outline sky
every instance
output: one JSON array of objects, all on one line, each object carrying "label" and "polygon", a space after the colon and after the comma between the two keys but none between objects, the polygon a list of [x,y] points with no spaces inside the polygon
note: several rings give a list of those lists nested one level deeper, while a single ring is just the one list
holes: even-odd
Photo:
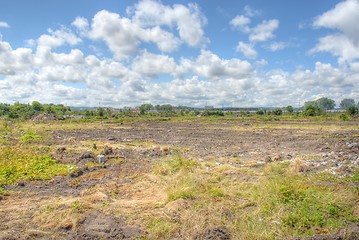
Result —
[{"label": "sky", "polygon": [[338,105],[343,98],[359,99],[359,0],[305,0],[299,1],[277,0],[227,0],[219,1],[211,0],[173,1],[141,0],[137,1],[117,0],[1,0],[0,5],[0,103],[11,103],[15,102],[30,103],[34,101],[72,106],[111,107],[138,106],[144,103],[182,105],[197,107],[211,106],[238,107],[278,107],[290,105],[297,107],[308,101],[323,97],[334,99]]}]

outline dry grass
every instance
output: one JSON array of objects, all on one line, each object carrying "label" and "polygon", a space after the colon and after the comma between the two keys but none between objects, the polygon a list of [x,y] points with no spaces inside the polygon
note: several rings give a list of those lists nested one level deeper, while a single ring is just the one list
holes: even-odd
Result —
[{"label": "dry grass", "polygon": [[[270,163],[259,160],[260,153],[250,152],[251,159],[228,157],[217,158],[213,157],[199,160],[191,156],[191,150],[165,145],[161,146],[151,141],[120,142],[102,141],[77,141],[69,139],[66,143],[66,151],[77,153],[88,151],[98,154],[106,147],[140,150],[155,148],[170,155],[155,162],[150,170],[116,172],[112,169],[106,168],[87,173],[68,182],[68,187],[75,189],[89,182],[99,182],[91,187],[85,187],[77,197],[58,197],[52,196],[21,198],[21,192],[14,194],[9,198],[2,200],[2,204],[12,205],[9,209],[1,208],[1,213],[10,219],[6,227],[19,226],[20,221],[29,221],[36,229],[24,227],[25,231],[40,231],[44,235],[57,231],[76,230],[85,213],[92,210],[97,210],[118,216],[125,216],[128,223],[140,225],[146,234],[142,239],[204,239],[209,229],[221,229],[233,239],[282,239],[286,237],[305,236],[320,232],[330,233],[350,222],[358,222],[357,190],[337,182],[332,186],[323,186],[317,177],[308,173],[305,161],[318,159],[318,155],[312,154],[303,155],[297,154],[295,159],[289,162],[282,159]],[[82,129],[114,127],[114,124],[96,122],[88,124],[76,123],[32,123],[20,124],[20,130],[13,129],[11,134],[19,140],[29,127],[34,127],[34,135],[57,129]],[[283,124],[269,123],[257,123],[249,126],[234,127],[230,123],[228,128],[242,131],[263,129],[296,129],[305,131],[319,128],[319,124],[313,123],[303,126],[296,123],[286,124],[284,128]],[[356,129],[356,126],[332,126],[328,124],[330,131]],[[127,163],[117,159],[111,159],[108,164],[113,165]],[[46,150],[51,152],[59,146],[55,145]],[[8,130],[4,130],[1,136],[8,136]],[[31,143],[42,145],[41,140]],[[134,166],[142,162],[136,162],[129,166]]]}]

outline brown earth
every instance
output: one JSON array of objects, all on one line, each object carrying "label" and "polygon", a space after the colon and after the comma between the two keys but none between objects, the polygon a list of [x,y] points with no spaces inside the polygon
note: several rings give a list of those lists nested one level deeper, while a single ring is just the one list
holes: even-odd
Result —
[{"label": "brown earth", "polygon": [[[59,162],[77,164],[80,170],[78,173],[64,177],[56,177],[49,181],[20,183],[16,186],[6,186],[12,193],[0,200],[0,239],[134,239],[147,234],[141,219],[134,220],[136,214],[146,215],[156,210],[160,204],[166,204],[166,197],[160,184],[150,173],[155,162],[176,150],[186,157],[200,162],[207,161],[215,161],[219,164],[228,163],[238,167],[257,168],[269,162],[295,159],[301,156],[304,167],[298,167],[299,171],[326,171],[345,176],[352,174],[352,166],[359,166],[359,130],[356,122],[337,123],[289,122],[252,123],[241,122],[203,123],[197,122],[147,122],[105,125],[102,129],[54,130],[46,144],[54,148],[53,155]],[[219,226],[211,228],[198,235],[196,239],[231,239],[225,228]],[[101,149],[109,161],[103,166],[85,167],[86,162],[97,162],[95,152]],[[89,150],[72,151],[94,142],[98,145]],[[235,157],[238,161],[227,162]],[[335,239],[333,238],[316,238],[309,239]]]}]

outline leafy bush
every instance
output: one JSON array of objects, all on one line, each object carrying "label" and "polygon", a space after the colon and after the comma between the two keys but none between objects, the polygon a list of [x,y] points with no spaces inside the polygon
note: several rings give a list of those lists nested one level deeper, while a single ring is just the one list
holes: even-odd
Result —
[{"label": "leafy bush", "polygon": [[219,110],[215,111],[205,110],[204,112],[203,110],[202,116],[224,116],[224,112]]},{"label": "leafy bush", "polygon": [[307,105],[304,110],[303,113],[304,116],[319,116],[324,114],[324,112],[320,107],[312,105]]},{"label": "leafy bush", "polygon": [[354,115],[358,113],[359,111],[358,107],[354,106],[351,106],[347,108],[347,113],[351,115]]},{"label": "leafy bush", "polygon": [[294,112],[294,108],[290,105],[289,105],[285,108],[288,113],[293,113]]},{"label": "leafy bush", "polygon": [[348,115],[343,113],[339,115],[339,119],[343,121],[348,121],[349,119]]},{"label": "leafy bush", "polygon": [[259,115],[264,115],[264,111],[261,109],[260,109],[256,111],[256,114]]},{"label": "leafy bush", "polygon": [[277,115],[282,115],[282,109],[278,108],[275,108],[272,112],[273,114],[279,116]]}]

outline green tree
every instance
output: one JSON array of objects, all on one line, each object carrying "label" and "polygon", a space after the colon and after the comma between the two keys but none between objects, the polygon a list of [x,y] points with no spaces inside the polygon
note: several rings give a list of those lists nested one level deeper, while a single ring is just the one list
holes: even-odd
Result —
[{"label": "green tree", "polygon": [[170,104],[163,104],[165,105],[161,105],[160,108],[161,111],[170,112],[173,110],[173,106]]},{"label": "green tree", "polygon": [[140,113],[140,114],[144,114],[148,111],[154,108],[152,104],[143,104],[139,107]]},{"label": "green tree", "polygon": [[358,107],[356,106],[350,106],[347,108],[347,112],[351,115],[354,115],[358,113],[359,111]]},{"label": "green tree", "polygon": [[88,110],[87,108],[84,112],[84,114],[86,117],[90,117],[93,116],[93,112]]},{"label": "green tree", "polygon": [[100,108],[97,108],[96,112],[97,116],[103,117],[104,115],[104,110],[101,106]]},{"label": "green tree", "polygon": [[107,107],[109,108],[106,108],[105,115],[106,117],[111,118],[112,116],[112,112],[111,108]]},{"label": "green tree", "polygon": [[288,113],[293,113],[294,112],[294,108],[290,105],[289,105],[285,108]]},{"label": "green tree", "polygon": [[9,114],[11,107],[9,104],[4,104],[0,103],[0,116],[5,116]]},{"label": "green tree", "polygon": [[32,109],[38,112],[40,112],[44,110],[43,106],[40,102],[36,101],[33,101],[31,105]]},{"label": "green tree", "polygon": [[280,108],[276,108],[271,112],[275,115],[282,115],[282,109]]},{"label": "green tree", "polygon": [[311,105],[308,105],[304,107],[303,115],[306,116],[318,116],[323,114],[323,110],[320,107]]},{"label": "green tree", "polygon": [[347,99],[343,99],[340,104],[340,108],[345,109],[349,108],[347,107],[355,106],[355,102],[354,99],[345,98]]},{"label": "green tree", "polygon": [[43,111],[46,113],[54,113],[52,107],[54,104],[44,104],[43,107]]},{"label": "green tree", "polygon": [[9,115],[10,118],[14,118],[29,119],[36,114],[36,112],[32,107],[32,106],[28,104],[24,104],[17,102],[15,102],[13,106],[12,106],[10,110]]},{"label": "green tree", "polygon": [[315,101],[319,102],[318,103],[318,107],[324,109],[329,110],[334,109],[335,105],[335,101],[331,99],[324,97],[322,98],[321,98]]},{"label": "green tree", "polygon": [[259,115],[264,115],[265,112],[261,109],[260,109],[256,111],[256,114]]},{"label": "green tree", "polygon": [[311,101],[305,102],[304,107],[305,108],[311,105],[314,107],[319,107],[321,109],[329,110],[334,109],[335,105],[335,101],[331,99],[324,97],[323,97],[313,101]]}]

